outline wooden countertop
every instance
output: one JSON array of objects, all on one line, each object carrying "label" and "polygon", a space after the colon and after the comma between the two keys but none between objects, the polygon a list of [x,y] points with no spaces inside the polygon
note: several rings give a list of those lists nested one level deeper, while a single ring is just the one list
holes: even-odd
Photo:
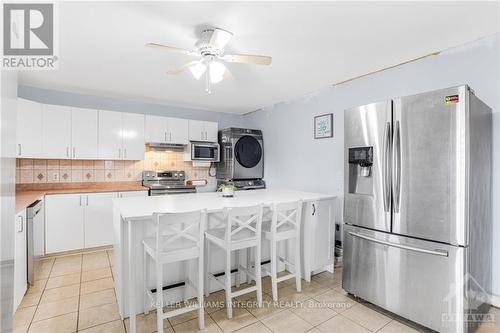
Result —
[{"label": "wooden countertop", "polygon": [[136,191],[148,190],[147,188],[141,185],[141,182],[114,182],[104,183],[100,182],[98,183],[88,183],[40,184],[20,184],[16,185],[16,213],[20,212],[32,203],[45,195],[58,194],[83,193],[115,192]]}]

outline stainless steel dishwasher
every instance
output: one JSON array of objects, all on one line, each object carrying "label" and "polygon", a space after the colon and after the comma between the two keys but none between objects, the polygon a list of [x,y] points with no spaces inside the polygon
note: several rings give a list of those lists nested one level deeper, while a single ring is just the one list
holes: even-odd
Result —
[{"label": "stainless steel dishwasher", "polygon": [[34,203],[27,207],[27,272],[28,276],[27,279],[29,284],[33,285],[36,279],[36,275],[41,257],[45,254],[45,224],[43,210],[43,203],[40,199],[34,202]]}]

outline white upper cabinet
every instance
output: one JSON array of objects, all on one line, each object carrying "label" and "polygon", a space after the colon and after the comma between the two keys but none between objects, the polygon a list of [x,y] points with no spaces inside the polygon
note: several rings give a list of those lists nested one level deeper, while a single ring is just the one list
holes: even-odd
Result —
[{"label": "white upper cabinet", "polygon": [[166,121],[166,117],[157,116],[149,115],[145,115],[145,142],[164,143],[166,142],[166,128],[167,126]]},{"label": "white upper cabinet", "polygon": [[100,159],[114,159],[112,160],[122,159],[122,113],[119,112],[99,110],[99,124],[98,155]]},{"label": "white upper cabinet", "polygon": [[71,128],[72,140],[71,138],[72,146],[71,157],[75,159],[95,159],[98,155],[98,111],[93,109],[72,108],[72,124]]},{"label": "white upper cabinet", "polygon": [[71,151],[71,108],[66,106],[52,105],[44,105],[42,107],[42,156],[46,158],[50,158],[67,159],[71,158],[70,149]]},{"label": "white upper cabinet", "polygon": [[20,158],[34,158],[42,156],[42,105],[39,103],[23,99],[18,99],[17,112],[16,136],[17,148],[16,156]]},{"label": "white upper cabinet", "polygon": [[218,128],[218,123],[214,122],[201,121],[195,120],[189,120],[189,141],[200,141],[217,142]]},{"label": "white upper cabinet", "polygon": [[99,113],[99,159],[110,159],[140,160],[144,159],[145,150],[144,141],[144,115],[100,110]]},{"label": "white upper cabinet", "polygon": [[189,144],[188,131],[188,120],[184,119],[147,115],[145,117],[145,141],[148,142],[162,143],[183,144]]},{"label": "white upper cabinet", "polygon": [[188,127],[188,120],[184,119],[176,118],[167,118],[167,142],[175,144],[189,144]]},{"label": "white upper cabinet", "polygon": [[140,114],[126,113],[122,113],[122,123],[123,153],[121,158],[127,160],[143,160],[145,156],[144,121],[144,115]]},{"label": "white upper cabinet", "polygon": [[205,128],[205,141],[213,142],[217,142],[218,140],[218,123],[216,122],[204,122]]}]

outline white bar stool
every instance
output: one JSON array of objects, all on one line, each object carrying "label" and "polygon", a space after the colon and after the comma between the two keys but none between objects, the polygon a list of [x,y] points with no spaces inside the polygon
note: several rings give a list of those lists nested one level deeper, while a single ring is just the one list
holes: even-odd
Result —
[{"label": "white bar stool", "polygon": [[[183,213],[156,213],[151,216],[156,228],[154,237],[148,237],[143,240],[143,285],[146,294],[144,300],[144,313],[147,314],[151,308],[155,308],[157,312],[157,332],[163,332],[163,320],[172,317],[188,312],[198,310],[198,323],[200,330],[204,328],[204,303],[203,286],[204,280],[203,276],[204,262],[204,235],[207,218],[206,210]],[[197,292],[197,304],[193,304],[168,312],[163,312],[163,264],[185,261],[198,258],[198,280],[196,284],[190,280],[188,275],[185,286],[189,286]],[[148,287],[150,272],[149,258],[154,262],[156,273],[156,291],[154,294]]]},{"label": "white bar stool", "polygon": [[[271,277],[272,293],[273,302],[278,300],[278,283],[292,278],[296,278],[296,288],[299,293],[301,290],[301,259],[300,229],[302,210],[302,200],[297,202],[281,203],[273,205],[272,210],[272,220],[264,222],[262,226],[262,232],[264,239],[270,241],[270,272],[264,265],[263,270]],[[279,255],[277,250],[278,242],[287,240],[295,240],[295,261],[293,264]],[[285,267],[292,266],[295,272],[290,274],[277,278],[277,264],[278,260],[284,263]]]},{"label": "white bar stool", "polygon": [[207,257],[210,258],[210,242],[222,249],[226,252],[225,282],[221,281],[210,272],[210,260],[205,260],[206,270],[206,279],[205,284],[207,297],[209,292],[209,278],[217,282],[225,291],[226,295],[227,315],[228,319],[232,319],[232,299],[241,295],[255,291],[257,295],[257,303],[260,308],[262,303],[261,266],[256,264],[255,274],[248,268],[240,266],[237,258],[236,262],[237,266],[236,283],[239,287],[240,271],[242,271],[253,276],[257,285],[233,292],[231,291],[231,252],[235,251],[238,258],[238,251],[244,249],[250,250],[255,247],[255,258],[257,263],[260,263],[261,253],[261,232],[263,204],[255,206],[227,208],[224,209],[224,217],[226,220],[226,227],[210,229],[205,232],[206,242],[205,244]]}]

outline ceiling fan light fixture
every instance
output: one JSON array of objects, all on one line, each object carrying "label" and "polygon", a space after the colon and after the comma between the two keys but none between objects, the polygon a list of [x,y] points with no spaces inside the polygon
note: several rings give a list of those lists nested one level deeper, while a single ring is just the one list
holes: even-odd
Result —
[{"label": "ceiling fan light fixture", "polygon": [[216,61],[212,61],[209,65],[210,82],[213,83],[218,83],[220,82],[224,79],[224,75],[226,71],[226,67],[221,63]]},{"label": "ceiling fan light fixture", "polygon": [[199,62],[193,66],[189,67],[191,73],[195,79],[199,80],[206,71],[207,67],[206,65],[200,62]]}]

